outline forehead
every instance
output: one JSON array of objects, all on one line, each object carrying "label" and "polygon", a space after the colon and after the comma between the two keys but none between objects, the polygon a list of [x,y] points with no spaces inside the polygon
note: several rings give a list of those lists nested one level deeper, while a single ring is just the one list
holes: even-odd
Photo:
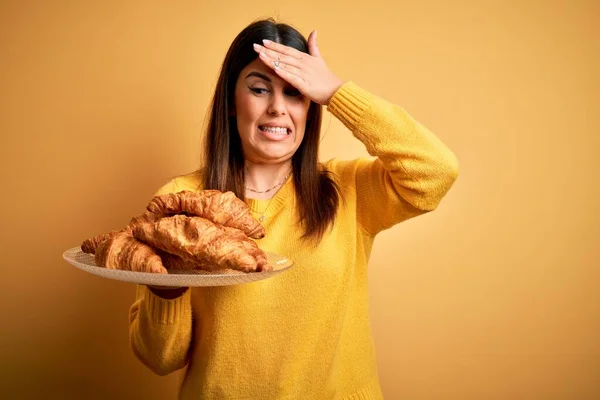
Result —
[{"label": "forehead", "polygon": [[[276,75],[272,69],[267,66],[258,58],[249,63],[241,72],[238,81],[242,81],[246,80],[246,76],[251,72],[256,71],[268,76],[271,80],[273,84],[286,85],[288,84],[285,81],[277,75]],[[249,79],[262,81],[264,80],[258,77],[253,76],[248,78]]]}]

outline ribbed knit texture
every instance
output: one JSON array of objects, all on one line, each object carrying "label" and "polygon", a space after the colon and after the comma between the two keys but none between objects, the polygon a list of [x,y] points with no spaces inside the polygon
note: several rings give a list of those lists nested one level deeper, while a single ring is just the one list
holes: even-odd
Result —
[{"label": "ribbed knit texture", "polygon": [[[272,200],[247,200],[256,218],[264,212],[266,236],[257,242],[262,249],[289,257],[296,263],[291,269],[271,279],[230,287],[194,288],[175,300],[162,300],[142,285],[138,287],[136,299],[130,311],[130,337],[133,351],[142,362],[158,374],[167,374],[189,364],[180,394],[180,399],[330,399],[363,400],[382,399],[369,320],[367,266],[374,238],[377,233],[402,221],[435,209],[458,175],[458,163],[453,153],[435,136],[400,108],[349,82],[337,91],[327,107],[366,147],[373,157],[348,161],[330,160],[323,166],[334,173],[343,197],[333,230],[327,232],[316,248],[304,243],[300,238],[303,232],[297,224],[293,179],[289,179]],[[161,188],[156,194],[198,189],[202,181],[197,173],[176,178]]]}]

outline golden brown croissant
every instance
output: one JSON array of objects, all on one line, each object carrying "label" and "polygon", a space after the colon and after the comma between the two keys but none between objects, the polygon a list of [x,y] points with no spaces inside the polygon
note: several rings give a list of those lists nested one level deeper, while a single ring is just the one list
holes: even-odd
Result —
[{"label": "golden brown croissant", "polygon": [[233,269],[247,272],[272,270],[272,266],[268,263],[264,254],[253,241],[246,237],[243,232],[223,228],[209,220],[201,217],[190,217],[183,215],[176,215],[169,217],[164,217],[154,221],[141,219],[132,225],[132,231],[135,238],[163,251],[177,256],[187,263],[197,264],[200,269],[214,270],[219,269]]},{"label": "golden brown croissant", "polygon": [[210,265],[199,264],[198,262],[185,261],[180,257],[176,255],[157,249],[156,250],[157,254],[161,257],[162,262],[164,266],[168,271],[175,270],[192,270],[196,271],[201,270],[210,270]]},{"label": "golden brown croissant", "polygon": [[209,220],[217,224],[239,229],[251,238],[258,239],[264,237],[265,233],[264,227],[252,217],[249,206],[238,198],[230,191],[224,193],[217,190],[205,190],[199,192],[185,191],[155,196],[147,206],[147,210],[160,218],[171,215],[184,213],[193,216],[201,217]]},{"label": "golden brown croissant", "polygon": [[167,270],[163,265],[160,257],[153,248],[144,243],[139,241],[133,237],[131,231],[125,230],[113,235],[98,246],[95,253],[95,261],[98,266],[110,269],[128,270],[142,272],[159,273],[166,274]]},{"label": "golden brown croissant", "polygon": [[165,252],[159,249],[155,249],[157,254],[159,255],[163,264],[168,271],[173,269],[180,270],[193,270],[197,268],[197,265],[192,263],[187,262],[178,256]]},{"label": "golden brown croissant", "polygon": [[99,245],[103,243],[107,240],[119,233],[127,231],[131,234],[131,230],[128,226],[124,229],[120,230],[115,230],[105,233],[89,238],[82,242],[81,247],[83,252],[91,254],[95,254],[96,251]]},{"label": "golden brown croissant", "polygon": [[[269,265],[269,263],[265,253],[259,248],[255,242],[247,238],[244,232],[240,231],[239,229],[223,226],[220,228],[230,235],[232,240],[238,240],[242,245],[246,252],[253,256],[260,265]],[[271,266],[269,270],[273,269]]]}]

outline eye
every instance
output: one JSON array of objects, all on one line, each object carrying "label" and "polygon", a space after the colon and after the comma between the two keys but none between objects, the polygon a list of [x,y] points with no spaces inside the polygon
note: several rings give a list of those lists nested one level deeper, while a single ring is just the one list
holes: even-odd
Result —
[{"label": "eye", "polygon": [[260,94],[264,94],[268,92],[268,89],[262,88],[250,88],[250,89],[253,93]]},{"label": "eye", "polygon": [[293,97],[297,97],[302,95],[300,91],[294,88],[286,91],[286,94],[289,96]]}]

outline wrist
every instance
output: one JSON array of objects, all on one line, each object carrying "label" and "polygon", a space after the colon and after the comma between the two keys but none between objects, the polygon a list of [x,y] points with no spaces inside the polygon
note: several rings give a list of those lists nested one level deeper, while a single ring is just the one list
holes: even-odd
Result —
[{"label": "wrist", "polygon": [[155,295],[163,299],[170,300],[180,297],[186,293],[189,288],[187,287],[162,287],[152,286],[148,285],[148,289]]},{"label": "wrist", "polygon": [[333,89],[330,93],[330,95],[326,100],[324,104],[325,106],[329,105],[329,104],[331,100],[342,86],[343,86],[345,82],[343,80],[336,78],[337,82],[333,85]]}]

